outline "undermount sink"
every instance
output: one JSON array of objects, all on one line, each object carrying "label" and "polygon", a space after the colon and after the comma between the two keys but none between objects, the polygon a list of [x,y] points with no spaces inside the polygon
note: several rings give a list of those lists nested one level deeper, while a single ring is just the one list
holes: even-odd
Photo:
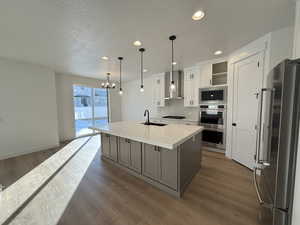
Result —
[{"label": "undermount sink", "polygon": [[143,124],[149,126],[147,125],[160,126],[165,126],[168,124],[159,123],[155,123],[149,122],[151,123],[141,123]]}]

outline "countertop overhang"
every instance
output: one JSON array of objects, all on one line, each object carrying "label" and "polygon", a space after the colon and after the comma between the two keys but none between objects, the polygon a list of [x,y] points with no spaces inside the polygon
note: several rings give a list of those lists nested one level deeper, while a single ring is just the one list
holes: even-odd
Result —
[{"label": "countertop overhang", "polygon": [[169,149],[174,149],[189,139],[193,137],[204,130],[202,126],[198,126],[179,124],[169,124],[165,126],[161,126],[145,125],[140,122],[136,121],[122,121],[120,122],[115,122],[105,125],[97,127],[89,127],[91,129],[104,133],[124,138],[127,138],[136,141]]}]

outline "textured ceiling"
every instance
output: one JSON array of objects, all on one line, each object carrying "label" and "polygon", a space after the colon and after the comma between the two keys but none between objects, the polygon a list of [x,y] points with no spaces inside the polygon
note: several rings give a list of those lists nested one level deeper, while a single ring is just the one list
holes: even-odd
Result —
[{"label": "textured ceiling", "polygon": [[[101,78],[105,77],[105,72],[111,72],[114,79],[118,79],[118,56],[124,56],[124,80],[135,79],[138,75],[138,51],[131,43],[136,40],[142,41],[145,51],[145,67],[149,70],[148,74],[168,71],[170,66],[170,43],[167,36],[175,33],[178,37],[175,43],[175,57],[179,68],[192,65],[197,62],[214,58],[213,51],[222,49],[225,55],[268,32],[292,24],[293,8],[291,1],[283,0],[22,0],[2,0],[0,4],[0,56],[47,66],[58,72]],[[196,22],[191,19],[192,14],[199,9],[203,9],[206,13],[204,20]],[[104,55],[109,56],[112,60],[104,61],[99,58]]]}]

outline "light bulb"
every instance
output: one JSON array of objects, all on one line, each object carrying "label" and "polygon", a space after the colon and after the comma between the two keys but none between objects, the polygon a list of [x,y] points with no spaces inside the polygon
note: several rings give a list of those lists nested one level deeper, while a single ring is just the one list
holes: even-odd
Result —
[{"label": "light bulb", "polygon": [[174,61],[174,62],[171,63],[174,65],[176,65],[178,63]]},{"label": "light bulb", "polygon": [[102,82],[101,85],[103,88],[105,85],[105,83]]},{"label": "light bulb", "polygon": [[141,46],[143,44],[138,40],[134,42],[133,45],[136,46]]},{"label": "light bulb", "polygon": [[141,85],[140,92],[144,92],[144,87],[145,86]]},{"label": "light bulb", "polygon": [[216,51],[215,50],[214,55],[221,55],[223,52],[220,50]]},{"label": "light bulb", "polygon": [[200,11],[195,12],[192,17],[192,19],[198,21],[196,20],[200,20],[204,18],[205,14],[203,11],[199,10]]},{"label": "light bulb", "polygon": [[112,83],[112,84],[113,89],[116,85],[115,83]]},{"label": "light bulb", "polygon": [[124,94],[123,93],[122,89],[120,89],[119,92],[120,95]]},{"label": "light bulb", "polygon": [[171,90],[174,90],[176,87],[174,83],[174,81],[172,81],[170,86]]}]

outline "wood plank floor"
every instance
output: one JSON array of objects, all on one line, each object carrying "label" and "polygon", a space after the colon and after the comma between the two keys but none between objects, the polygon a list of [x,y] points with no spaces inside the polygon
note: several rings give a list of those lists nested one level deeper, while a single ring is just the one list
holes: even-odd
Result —
[{"label": "wood plank floor", "polygon": [[34,168],[36,167],[54,154],[61,149],[67,144],[70,142],[63,142],[65,143],[61,143],[59,147],[46,150],[32,153],[3,160],[0,160],[0,184],[4,186],[5,187],[7,187],[16,181]]},{"label": "wood plank floor", "polygon": [[67,208],[59,221],[59,225],[258,225],[257,218],[259,206],[257,202],[255,192],[252,181],[251,171],[230,160],[225,158],[222,154],[210,152],[204,152],[202,168],[187,189],[182,199],[176,199],[162,192],[148,184],[134,177],[129,175],[124,171],[108,163],[101,160],[98,152],[73,196]]}]

